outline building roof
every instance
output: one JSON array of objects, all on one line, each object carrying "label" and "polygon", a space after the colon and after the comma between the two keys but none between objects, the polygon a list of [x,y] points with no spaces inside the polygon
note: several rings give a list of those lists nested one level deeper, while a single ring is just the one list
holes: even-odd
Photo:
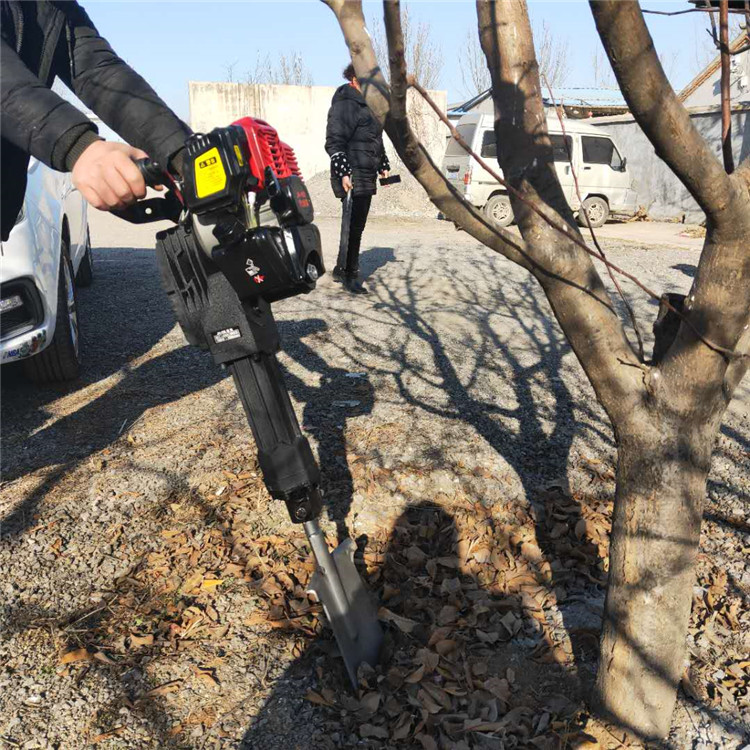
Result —
[{"label": "building roof", "polygon": [[450,105],[448,109],[448,115],[460,116],[469,112],[488,98],[492,92],[489,88],[485,91],[480,93],[461,103]]},{"label": "building roof", "polygon": [[[543,94],[543,101],[546,106],[553,106],[553,101],[566,107],[596,110],[627,110],[627,105],[619,89],[588,87],[552,87],[552,99],[548,94]],[[462,103],[449,108],[448,114],[454,117],[460,116],[469,112],[487,99],[492,91],[488,89]]]},{"label": "building roof", "polygon": [[[678,97],[680,101],[684,101],[693,93],[705,82],[709,79],[720,69],[721,61],[721,56],[718,55],[679,93]],[[747,41],[747,32],[743,30],[739,33],[735,39],[730,42],[730,52],[734,52],[740,49]]]}]

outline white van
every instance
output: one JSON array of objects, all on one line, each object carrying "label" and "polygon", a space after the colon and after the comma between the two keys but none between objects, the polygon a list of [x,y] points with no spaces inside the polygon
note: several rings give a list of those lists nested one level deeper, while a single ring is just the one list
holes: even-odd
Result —
[{"label": "white van", "polygon": [[[566,119],[565,129],[582,198],[592,226],[601,227],[611,215],[632,216],[637,212],[637,194],[625,159],[612,137],[602,128],[587,124],[585,120]],[[514,218],[506,189],[491,177],[462,147],[455,139],[450,138],[444,155],[442,167],[446,176],[461,194],[472,204],[483,209],[485,215],[503,227],[510,225]],[[497,169],[494,117],[488,114],[470,113],[462,116],[457,125],[458,132],[474,151]],[[547,124],[553,148],[553,155],[556,171],[568,203],[578,215],[579,224],[585,225],[577,196],[569,158],[559,120],[555,117],[548,117]]]}]

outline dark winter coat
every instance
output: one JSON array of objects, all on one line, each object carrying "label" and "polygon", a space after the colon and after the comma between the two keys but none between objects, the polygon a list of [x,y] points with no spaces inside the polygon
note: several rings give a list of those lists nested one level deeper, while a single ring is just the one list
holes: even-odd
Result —
[{"label": "dark winter coat", "polygon": [[328,114],[325,148],[331,159],[331,181],[334,194],[340,199],[346,196],[340,180],[347,175],[351,175],[354,195],[374,195],[377,190],[377,173],[390,169],[384,149],[382,137],[382,128],[367,105],[361,93],[350,84],[344,84],[336,90]]},{"label": "dark winter coat", "polygon": [[141,148],[163,164],[180,148],[191,131],[166,105],[146,82],[116,55],[105,39],[100,36],[85,11],[76,2],[62,1],[19,2],[2,0],[0,7],[1,44],[0,75],[2,118],[1,164],[2,236],[5,240],[16,219],[24,198],[29,154],[59,171],[69,171],[84,149],[98,138],[96,126],[75,107],[49,88],[57,76],[92,110],[109,126],[131,145]]}]

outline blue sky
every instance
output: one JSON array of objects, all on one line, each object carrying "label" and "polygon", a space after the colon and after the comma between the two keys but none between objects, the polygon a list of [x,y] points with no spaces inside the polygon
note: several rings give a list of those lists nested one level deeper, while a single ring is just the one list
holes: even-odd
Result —
[{"label": "blue sky", "polygon": [[[92,19],[117,52],[142,74],[181,117],[189,118],[187,84],[189,80],[215,81],[227,79],[227,66],[234,63],[236,76],[254,67],[257,55],[296,51],[302,55],[316,85],[336,85],[341,81],[339,73],[348,60],[347,51],[332,12],[318,0],[293,2],[111,2],[82,0]],[[415,20],[430,22],[434,39],[441,45],[444,59],[440,88],[447,89],[449,101],[461,100],[463,88],[458,60],[468,30],[476,28],[475,5],[468,0],[457,1],[413,0],[408,5]],[[546,21],[558,37],[569,39],[572,71],[567,83],[571,86],[593,86],[592,59],[600,46],[587,2],[553,1],[537,2],[529,2],[532,21]],[[706,17],[701,13],[675,17],[646,16],[657,48],[672,69],[674,85],[681,86],[690,81],[707,55]],[[689,7],[686,2],[642,1],[642,7],[673,10]],[[383,16],[381,3],[365,2],[367,17]]]}]

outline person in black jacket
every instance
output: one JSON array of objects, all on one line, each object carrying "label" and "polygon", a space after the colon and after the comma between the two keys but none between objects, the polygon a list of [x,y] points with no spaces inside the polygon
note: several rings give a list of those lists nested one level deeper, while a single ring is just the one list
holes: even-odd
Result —
[{"label": "person in black jacket", "polygon": [[372,198],[377,190],[377,175],[387,176],[390,168],[383,144],[381,126],[368,107],[363,96],[351,63],[344,71],[344,76],[349,82],[336,89],[328,115],[325,148],[331,159],[331,183],[335,196],[344,201],[348,192],[352,191],[352,202],[349,232],[348,250],[344,267],[337,264],[333,271],[333,279],[343,282],[348,291],[362,294],[368,292],[359,279],[359,254],[362,234],[364,230]]},{"label": "person in black jacket", "polygon": [[[88,202],[102,210],[122,207],[146,195],[145,181],[131,159],[150,156],[164,165],[179,168],[179,153],[191,132],[137,73],[118,57],[77,2],[59,1],[22,2],[3,0],[0,5],[1,52],[0,73],[2,124],[0,159],[2,240],[6,240],[17,218],[24,199],[27,168],[30,154],[57,171],[72,171],[73,182]],[[57,76],[101,119],[131,145],[103,141],[98,135],[97,127],[76,108],[49,88]]]}]

